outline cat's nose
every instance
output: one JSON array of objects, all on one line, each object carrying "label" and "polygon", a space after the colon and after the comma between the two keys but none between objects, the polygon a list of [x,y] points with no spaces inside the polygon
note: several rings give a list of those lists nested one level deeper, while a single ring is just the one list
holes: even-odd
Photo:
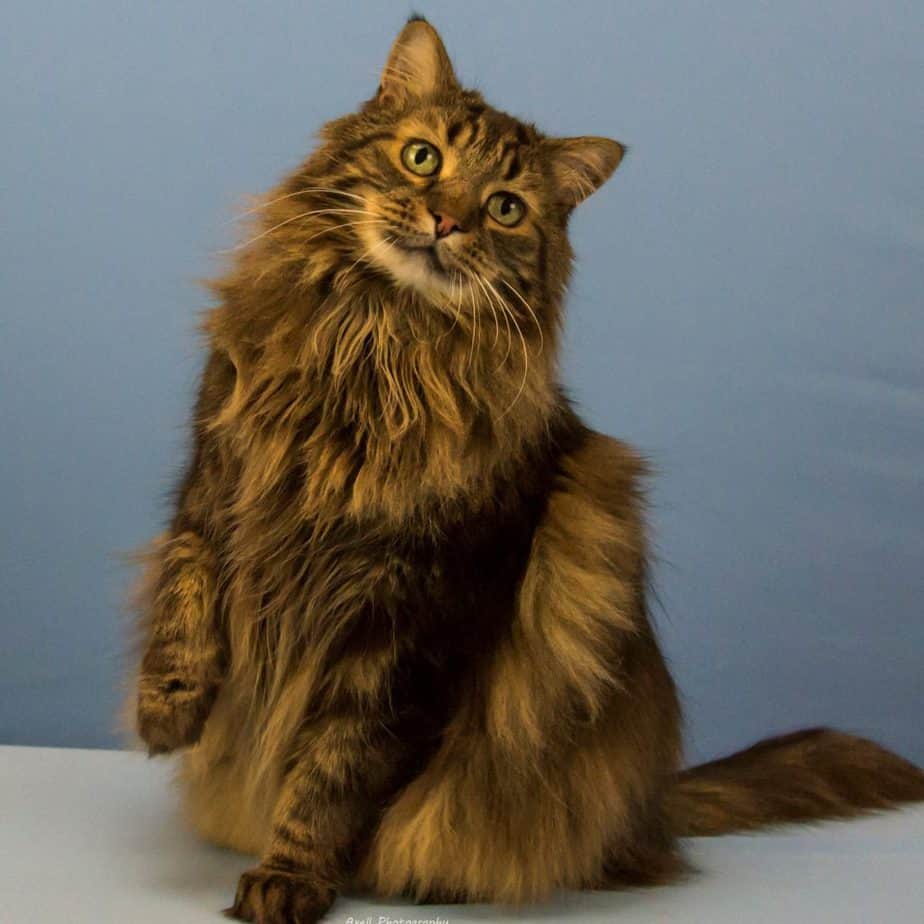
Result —
[{"label": "cat's nose", "polygon": [[446,237],[454,231],[463,231],[461,224],[456,218],[443,212],[435,212],[430,210],[435,220],[435,230],[437,238],[442,238]]}]

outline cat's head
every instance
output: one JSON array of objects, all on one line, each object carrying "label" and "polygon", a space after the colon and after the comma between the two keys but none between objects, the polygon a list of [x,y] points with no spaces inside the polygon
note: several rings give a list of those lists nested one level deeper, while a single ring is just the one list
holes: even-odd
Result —
[{"label": "cat's head", "polygon": [[[382,275],[395,287],[413,290],[438,307],[454,313],[476,310],[477,303],[503,301],[520,313],[558,300],[567,277],[571,256],[565,232],[570,212],[605,181],[621,161],[625,149],[618,142],[601,137],[547,138],[535,127],[488,106],[477,92],[461,88],[439,34],[426,21],[416,18],[408,22],[396,40],[383,71],[378,92],[359,112],[331,122],[323,132],[325,144],[309,164],[322,172],[293,179],[293,188],[331,190],[331,197],[321,203],[332,210],[321,217],[327,224],[341,226],[334,238],[354,245],[342,255],[359,270]],[[334,243],[321,232],[315,247]]]}]

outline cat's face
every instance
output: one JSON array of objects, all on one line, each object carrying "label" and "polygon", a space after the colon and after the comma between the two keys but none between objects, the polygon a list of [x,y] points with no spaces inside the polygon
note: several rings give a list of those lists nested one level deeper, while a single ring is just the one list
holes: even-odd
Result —
[{"label": "cat's face", "polygon": [[526,301],[563,284],[570,256],[564,231],[571,209],[605,181],[621,160],[623,146],[604,138],[549,139],[529,125],[487,106],[479,94],[460,88],[439,36],[427,22],[413,19],[402,31],[392,50],[377,96],[358,114],[333,122],[326,131],[332,185],[349,191],[355,212],[350,226],[356,262],[385,275],[397,286],[412,288],[433,303],[450,311],[465,311],[467,302],[512,303],[522,312],[530,307]]},{"label": "cat's face", "polygon": [[473,278],[485,286],[533,284],[542,245],[543,229],[555,207],[537,154],[539,139],[532,129],[460,94],[454,98],[419,105],[396,117],[390,134],[359,153],[367,181],[359,187],[371,216],[380,217],[383,223],[358,225],[359,236],[373,263],[387,272],[396,282],[444,298],[458,295],[461,279]]}]

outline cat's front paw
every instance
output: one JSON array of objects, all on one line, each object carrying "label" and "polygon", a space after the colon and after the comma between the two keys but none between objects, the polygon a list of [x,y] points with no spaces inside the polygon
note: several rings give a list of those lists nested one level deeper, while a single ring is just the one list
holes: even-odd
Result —
[{"label": "cat's front paw", "polygon": [[140,736],[147,746],[150,755],[161,754],[192,745],[198,741],[215,697],[215,690],[176,674],[143,674],[139,677],[137,712],[137,727]]},{"label": "cat's front paw", "polygon": [[229,917],[255,924],[314,924],[322,918],[333,903],[336,895],[333,889],[310,875],[281,870],[262,865],[245,873],[241,876],[233,906],[225,912]]}]

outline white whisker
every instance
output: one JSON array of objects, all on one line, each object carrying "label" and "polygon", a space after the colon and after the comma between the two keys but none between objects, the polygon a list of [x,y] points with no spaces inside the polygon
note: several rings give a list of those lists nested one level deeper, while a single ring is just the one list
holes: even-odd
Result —
[{"label": "white whisker", "polygon": [[538,319],[534,311],[530,305],[518,291],[505,280],[502,280],[503,284],[514,294],[527,309],[535,325],[540,338],[539,353],[543,352],[544,346],[544,337],[542,329]]},{"label": "white whisker", "polygon": [[[452,323],[443,333],[438,336],[437,342],[451,333],[456,327],[461,315],[461,303],[462,285],[463,273],[454,270],[451,277],[450,286],[450,298],[455,307],[454,315]],[[458,294],[455,293],[458,287]]]},{"label": "white whisker", "polygon": [[488,291],[485,287],[485,283],[489,284],[487,279],[479,274],[478,283],[485,295],[486,300],[492,312],[495,324],[495,337],[492,346],[492,350],[496,348],[499,338],[500,329],[498,316],[495,307],[493,299]]},{"label": "white whisker", "polygon": [[236,214],[233,218],[229,219],[229,223],[237,220],[246,216],[260,211],[276,203],[312,192],[317,192],[329,194],[334,194],[346,197],[365,203],[365,198],[359,195],[334,188],[335,187],[306,187],[292,192],[263,202],[251,208]]},{"label": "white whisker", "polygon": [[389,237],[384,237],[379,242],[366,250],[347,269],[344,275],[348,275],[359,263],[364,261],[381,247],[385,245],[393,246],[396,239]]},{"label": "white whisker", "polygon": [[513,400],[500,416],[501,419],[508,414],[516,404],[524,391],[528,377],[529,367],[529,353],[525,337],[515,316],[511,313],[510,317],[516,329],[520,339],[523,352],[524,369],[522,379],[518,390]]},{"label": "white whisker", "polygon": [[333,214],[356,214],[369,215],[370,213],[365,209],[321,209],[301,213],[277,224],[246,241],[219,252],[228,253],[237,251],[259,240],[284,226],[301,219],[316,215]]},{"label": "white whisker", "polygon": [[493,293],[497,296],[498,304],[501,309],[503,315],[507,333],[507,349],[503,358],[500,363],[496,366],[495,371],[498,371],[506,362],[510,355],[512,348],[512,332],[510,324],[510,317],[513,317],[511,310],[493,284],[485,277],[484,281]]},{"label": "white whisker", "polygon": [[475,332],[478,328],[478,309],[474,293],[474,289],[470,283],[469,290],[471,299],[473,320],[471,346],[466,366],[467,370],[471,365],[475,350]]},{"label": "white whisker", "polygon": [[362,225],[377,224],[389,224],[384,219],[371,219],[359,220],[336,225],[326,228],[312,235],[305,239],[305,243],[314,239],[322,235],[333,231]]}]

